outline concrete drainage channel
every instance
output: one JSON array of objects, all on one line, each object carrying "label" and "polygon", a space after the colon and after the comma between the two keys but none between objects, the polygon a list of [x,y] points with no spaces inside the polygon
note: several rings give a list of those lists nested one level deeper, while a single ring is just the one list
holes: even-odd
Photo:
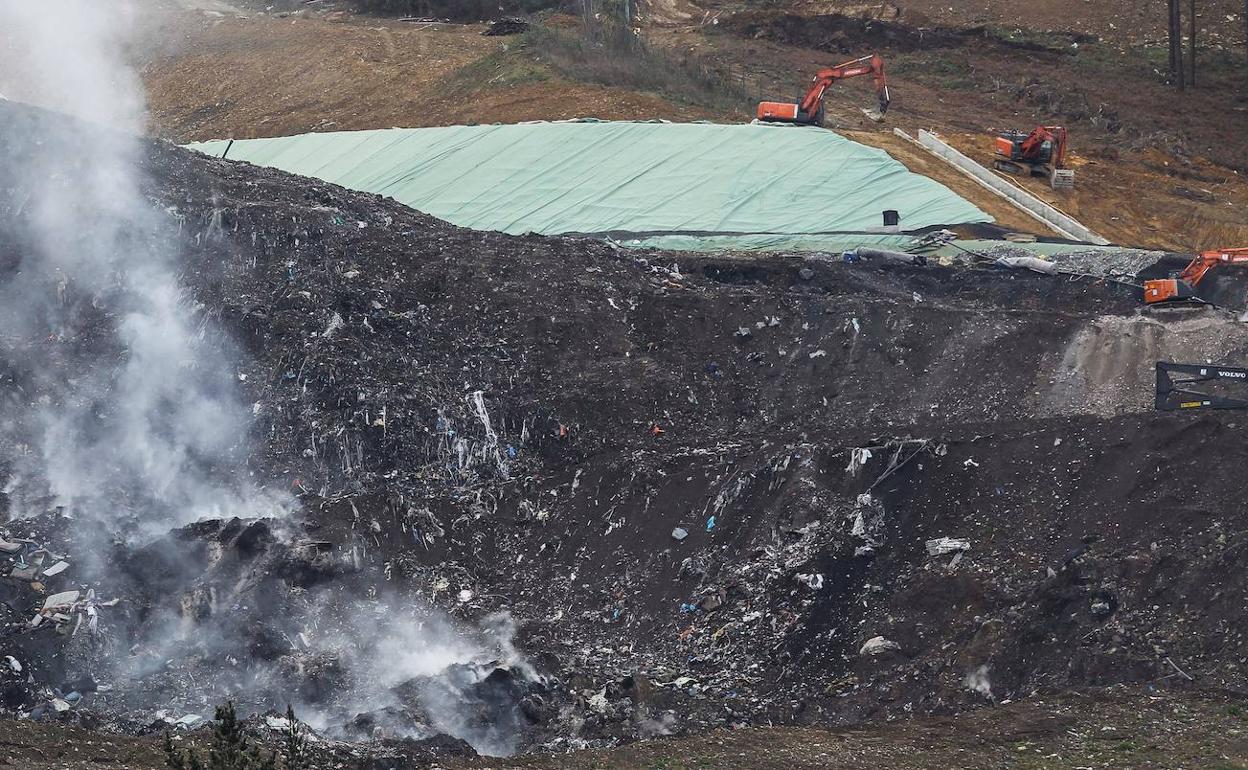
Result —
[{"label": "concrete drainage channel", "polygon": [[1041,200],[1012,182],[1001,178],[949,145],[932,132],[920,129],[917,141],[902,129],[893,128],[894,134],[918,145],[972,179],[988,190],[1009,202],[1017,208],[1067,238],[1095,245],[1109,245],[1109,241],[1090,230],[1073,218]]}]

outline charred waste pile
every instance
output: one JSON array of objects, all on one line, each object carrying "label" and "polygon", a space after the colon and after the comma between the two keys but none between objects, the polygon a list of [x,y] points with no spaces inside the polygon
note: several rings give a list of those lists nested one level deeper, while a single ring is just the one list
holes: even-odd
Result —
[{"label": "charred waste pile", "polygon": [[0,542],[0,699],[8,714],[139,733],[194,727],[230,698],[262,729],[289,703],[327,740],[391,739],[397,751],[487,753],[566,749],[720,726],[843,722],[972,708],[1041,691],[1128,682],[1242,688],[1243,514],[1239,504],[1242,416],[1172,417],[1150,412],[1155,359],[1242,361],[1248,334],[1220,311],[1160,320],[1139,314],[1136,292],[1119,284],[959,266],[844,263],[830,258],[699,256],[623,251],[603,243],[463,231],[378,197],[132,138],[84,120],[0,100],[0,468],[6,521]]}]

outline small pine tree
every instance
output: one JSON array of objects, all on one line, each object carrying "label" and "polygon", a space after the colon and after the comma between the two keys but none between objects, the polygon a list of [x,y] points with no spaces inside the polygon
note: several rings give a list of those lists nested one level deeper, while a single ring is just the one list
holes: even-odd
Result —
[{"label": "small pine tree", "polygon": [[191,748],[181,753],[174,745],[168,732],[165,736],[166,767],[170,770],[278,770],[276,752],[269,752],[266,756],[259,747],[251,744],[247,738],[232,702],[228,701],[222,706],[218,706],[215,711],[212,736],[208,754],[208,765],[204,765],[196,753]]},{"label": "small pine tree", "polygon": [[164,745],[165,761],[166,767],[170,770],[189,770],[186,756],[174,746],[170,732],[166,731],[164,735]]},{"label": "small pine tree", "polygon": [[250,770],[250,747],[241,723],[238,718],[232,701],[228,701],[223,705],[217,707],[215,711],[212,741],[209,751],[208,764],[209,770]]},{"label": "small pine tree", "polygon": [[284,733],[284,740],[282,750],[284,769],[289,770],[307,770],[308,766],[307,745],[307,736],[302,726],[297,720],[292,706],[288,704],[286,714],[288,725]]}]

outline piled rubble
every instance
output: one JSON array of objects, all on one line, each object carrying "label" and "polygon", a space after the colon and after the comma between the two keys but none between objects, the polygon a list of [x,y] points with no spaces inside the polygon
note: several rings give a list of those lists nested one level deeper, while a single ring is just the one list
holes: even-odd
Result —
[{"label": "piled rubble", "polygon": [[[3,542],[17,544],[0,608],[12,628],[3,703],[14,714],[80,719],[135,732],[195,726],[228,696],[251,714],[280,713],[289,702],[329,740],[389,739],[492,753],[601,744],[714,726],[845,721],[967,708],[1044,689],[1141,680],[1174,683],[1173,666],[1222,686],[1237,686],[1235,614],[1248,586],[1229,575],[1242,544],[1236,463],[1244,449],[1231,415],[1180,423],[1136,411],[1138,376],[1100,394],[1104,409],[1087,415],[1080,393],[1053,390],[1053,365],[1090,324],[1136,313],[1136,291],[1115,283],[1002,270],[793,257],[636,253],[567,238],[515,237],[463,231],[377,197],[153,144],[145,146],[150,195],[179,231],[188,289],[239,345],[236,380],[254,415],[248,481],[297,498],[285,514],[199,522],[153,538],[116,538],[125,513],[76,511],[72,526],[54,511],[15,522]],[[22,246],[3,223],[16,216],[23,196],[3,163],[52,118],[5,106],[0,119],[0,266]],[[35,398],[11,372],[3,395],[18,408]],[[1186,476],[1215,447],[1226,465]],[[71,342],[91,336],[87,326],[64,331]]]}]

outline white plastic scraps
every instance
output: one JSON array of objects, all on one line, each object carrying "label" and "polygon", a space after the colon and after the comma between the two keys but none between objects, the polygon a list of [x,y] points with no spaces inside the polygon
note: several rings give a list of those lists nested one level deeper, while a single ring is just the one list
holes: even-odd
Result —
[{"label": "white plastic scraps", "polygon": [[845,470],[851,475],[857,475],[861,469],[873,456],[872,450],[865,448],[855,448],[851,450],[850,460]]},{"label": "white plastic scraps", "polygon": [[823,575],[819,573],[813,574],[800,574],[796,575],[796,579],[812,590],[818,591],[823,587],[824,579]]},{"label": "white plastic scraps", "polygon": [[498,469],[500,476],[505,480],[509,478],[509,472],[508,465],[504,459],[500,450],[498,437],[493,428],[484,401],[483,391],[478,390],[471,393],[468,398],[478,419],[481,421],[485,436],[485,443],[481,450],[483,459],[492,458]]},{"label": "white plastic scraps", "polygon": [[955,551],[962,552],[969,550],[971,546],[970,541],[961,538],[942,537],[926,540],[926,549],[929,556],[940,556],[955,552]]}]

